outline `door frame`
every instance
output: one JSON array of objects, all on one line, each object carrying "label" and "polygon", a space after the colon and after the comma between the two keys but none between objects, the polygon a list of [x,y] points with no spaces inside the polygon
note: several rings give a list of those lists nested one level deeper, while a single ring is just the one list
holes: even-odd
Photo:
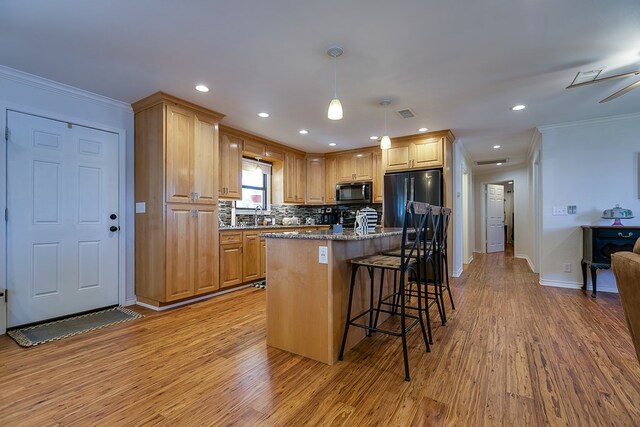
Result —
[{"label": "door frame", "polygon": [[[126,237],[128,233],[126,213],[126,132],[124,128],[115,127],[55,112],[34,107],[0,101],[0,128],[2,135],[3,146],[0,150],[0,216],[3,216],[7,205],[7,155],[8,145],[4,137],[7,121],[8,112],[11,111],[74,124],[81,126],[112,133],[118,135],[118,151],[118,210],[120,218],[119,224],[120,230],[118,245],[118,261],[119,265],[118,278],[118,303],[122,306],[126,306]],[[4,240],[4,245],[0,244],[0,289],[7,289],[7,222],[3,220],[3,224],[0,228],[0,240]],[[5,333],[1,329],[0,334]]]},{"label": "door frame", "polygon": [[[513,181],[514,203],[513,209],[514,217],[517,213],[515,207],[515,196],[517,181],[515,178],[511,177],[503,180],[484,181],[480,183],[481,192],[480,203],[481,222],[480,223],[481,227],[480,231],[481,243],[481,248],[482,253],[487,253],[487,235],[486,231],[487,213],[487,184],[498,184],[509,181]],[[514,258],[515,256],[515,243],[514,245]],[[515,232],[515,220],[514,222],[514,234]],[[506,240],[505,245],[506,247]]]}]

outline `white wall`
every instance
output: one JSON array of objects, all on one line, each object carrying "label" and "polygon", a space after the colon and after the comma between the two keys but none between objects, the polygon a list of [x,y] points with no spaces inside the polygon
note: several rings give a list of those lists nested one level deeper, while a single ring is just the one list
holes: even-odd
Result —
[{"label": "white wall", "polygon": [[[578,288],[582,282],[580,263],[582,256],[582,236],[581,225],[610,225],[612,221],[600,219],[601,212],[618,204],[633,211],[636,215],[635,219],[623,221],[625,225],[640,225],[639,175],[640,131],[640,114],[636,114],[539,128],[542,134],[541,149],[542,200],[541,205],[541,273],[540,280],[541,284]],[[615,280],[611,271],[599,271],[598,276],[598,290],[615,290]],[[562,206],[577,205],[577,215],[552,216],[552,206]],[[571,263],[573,270],[569,273],[563,272],[563,263]]]},{"label": "white wall", "polygon": [[[454,192],[453,217],[454,215],[453,248],[453,261],[451,269],[451,273],[454,277],[458,277],[462,273],[463,263],[470,263],[471,254],[464,254],[464,249],[465,231],[467,234],[467,241],[471,248],[473,248],[473,227],[470,223],[470,218],[473,218],[473,213],[469,211],[473,205],[471,186],[472,185],[471,164],[463,145],[458,141],[453,145],[454,149],[453,162]],[[465,179],[462,177],[466,174],[467,188],[464,187]]]},{"label": "white wall", "polygon": [[477,173],[473,175],[474,189],[474,207],[476,252],[486,252],[486,236],[485,217],[486,201],[485,192],[486,184],[507,181],[514,181],[514,213],[515,218],[514,237],[515,241],[514,248],[514,256],[526,259],[533,271],[533,235],[534,229],[531,216],[529,170],[528,164],[514,167],[494,170],[485,173]]},{"label": "white wall", "polygon": [[[126,300],[131,301],[134,297],[134,244],[133,151],[133,112],[128,104],[117,101],[11,69],[0,66],[0,125],[4,131],[7,108],[15,109],[88,126],[121,132],[126,138],[125,171],[125,223],[121,225],[125,240],[125,268]],[[0,287],[5,287],[6,270],[4,249],[6,240],[5,227],[1,227],[2,248],[0,252]],[[6,159],[4,151],[0,159],[0,174],[6,175]],[[0,194],[0,208],[4,211],[6,200],[5,194]]]}]

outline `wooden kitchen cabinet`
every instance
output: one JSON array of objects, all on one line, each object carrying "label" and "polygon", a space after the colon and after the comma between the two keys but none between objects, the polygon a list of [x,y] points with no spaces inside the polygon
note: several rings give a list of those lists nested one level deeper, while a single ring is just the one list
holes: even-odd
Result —
[{"label": "wooden kitchen cabinet", "polygon": [[261,274],[261,278],[266,278],[266,239],[262,238],[260,238],[260,250],[261,254],[260,258]]},{"label": "wooden kitchen cabinet", "polygon": [[382,203],[383,201],[384,186],[383,182],[384,178],[384,174],[382,164],[382,151],[378,151],[373,154],[373,195],[372,195],[374,203]]},{"label": "wooden kitchen cabinet", "polygon": [[370,181],[373,179],[372,172],[373,168],[372,164],[373,160],[373,152],[369,151],[363,152],[349,153],[336,156],[336,178],[337,182]]},{"label": "wooden kitchen cabinet", "polygon": [[219,290],[217,254],[218,243],[217,220],[217,208],[195,208],[191,205],[184,205],[172,204],[167,206],[166,219],[167,228],[166,241],[166,290],[165,301],[172,301]]},{"label": "wooden kitchen cabinet", "polygon": [[285,152],[284,171],[284,203],[293,203],[304,204],[305,200],[306,184],[306,166],[304,156],[290,152]]},{"label": "wooden kitchen cabinet", "polygon": [[145,204],[144,212],[135,214],[135,292],[139,301],[159,307],[167,303],[214,291],[218,289],[218,244],[218,175],[215,171],[218,160],[218,122],[223,115],[164,93],[159,92],[132,104],[135,115],[134,150],[134,182],[135,202]]},{"label": "wooden kitchen cabinet", "polygon": [[450,131],[443,131],[426,134],[414,135],[392,139],[392,147],[383,151],[383,171],[389,171],[442,168],[445,163],[445,145],[453,143],[453,136]]},{"label": "wooden kitchen cabinet", "polygon": [[243,139],[237,136],[221,132],[220,136],[219,163],[218,171],[219,179],[219,189],[218,194],[220,198],[229,199],[242,199],[242,161]]},{"label": "wooden kitchen cabinet", "polygon": [[317,157],[308,157],[306,161],[306,205],[320,205],[325,203],[325,161],[323,157]]},{"label": "wooden kitchen cabinet", "polygon": [[219,279],[220,287],[226,287],[241,284],[243,280],[243,236],[241,231],[225,232],[221,232],[219,240],[220,244],[219,255]]},{"label": "wooden kitchen cabinet", "polygon": [[336,182],[337,184],[336,175],[336,157],[333,156],[325,158],[325,204],[336,204]]},{"label": "wooden kitchen cabinet", "polygon": [[259,235],[260,231],[243,231],[242,256],[242,281],[245,282],[253,281],[261,278],[261,247]]}]

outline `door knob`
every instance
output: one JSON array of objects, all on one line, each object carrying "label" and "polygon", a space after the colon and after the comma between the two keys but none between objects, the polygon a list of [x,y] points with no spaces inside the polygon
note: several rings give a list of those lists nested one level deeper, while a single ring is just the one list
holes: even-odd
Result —
[{"label": "door knob", "polygon": [[118,226],[110,226],[109,230],[112,232],[115,232],[119,230],[121,228]]},{"label": "door knob", "polygon": [[117,219],[117,215],[115,213],[111,213],[113,214],[110,214],[109,218],[112,220],[113,220]]}]

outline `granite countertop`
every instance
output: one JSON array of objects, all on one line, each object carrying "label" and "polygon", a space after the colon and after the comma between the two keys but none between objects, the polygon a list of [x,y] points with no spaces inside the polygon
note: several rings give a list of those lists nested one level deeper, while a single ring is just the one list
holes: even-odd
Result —
[{"label": "granite countertop", "polygon": [[219,231],[232,231],[236,230],[240,231],[244,230],[267,229],[295,229],[313,227],[331,227],[328,225],[318,224],[312,225],[302,224],[300,225],[269,225],[265,226],[261,225],[255,226],[256,225],[233,226],[229,226],[219,227]]},{"label": "granite countertop", "polygon": [[300,232],[293,231],[291,232],[270,232],[261,233],[260,237],[270,238],[293,239],[329,240],[348,241],[366,240],[394,236],[402,236],[402,228],[377,228],[375,232],[364,235],[356,235],[353,230],[349,229],[340,234],[336,234],[331,230],[304,231]]}]

